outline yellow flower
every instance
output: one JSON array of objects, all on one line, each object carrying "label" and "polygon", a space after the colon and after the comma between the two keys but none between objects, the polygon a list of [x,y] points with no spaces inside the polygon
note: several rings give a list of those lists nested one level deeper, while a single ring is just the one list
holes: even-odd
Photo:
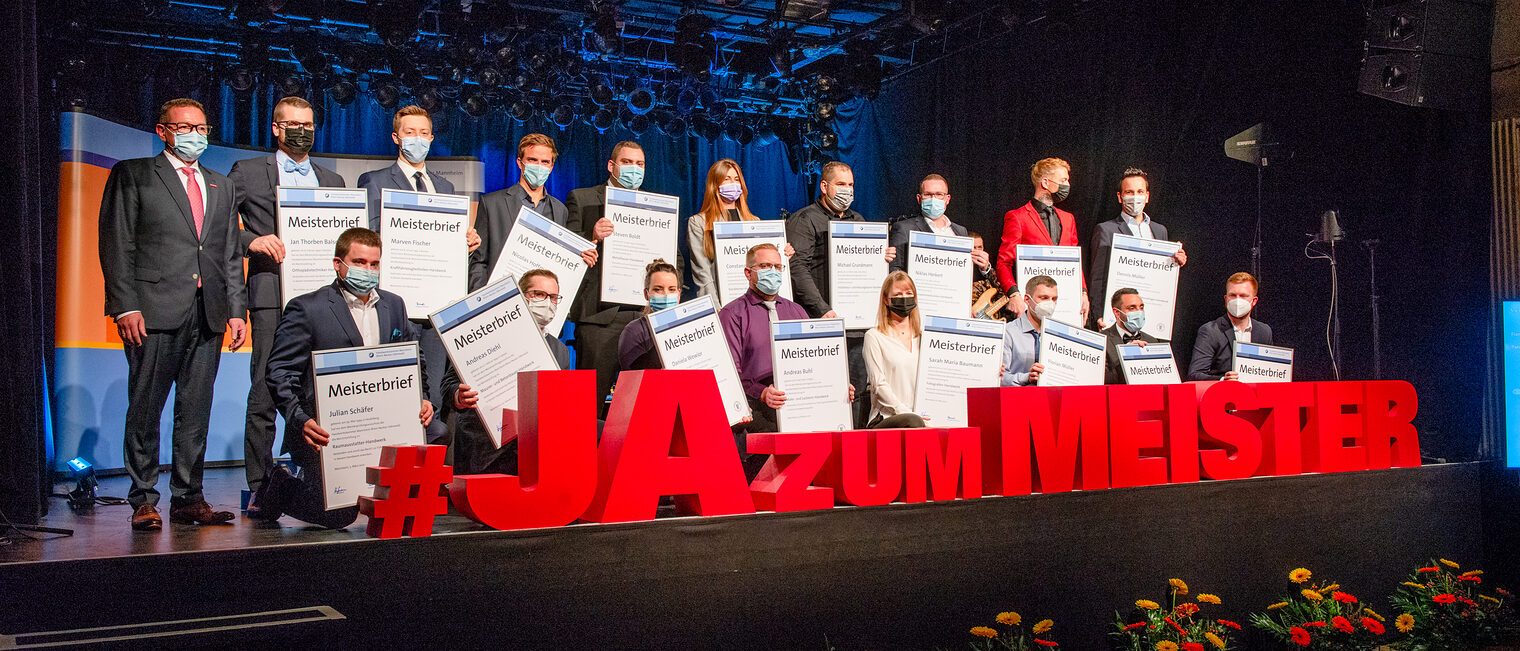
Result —
[{"label": "yellow flower", "polygon": [[1176,592],[1177,594],[1184,595],[1188,594],[1189,590],[1188,585],[1182,580],[1178,578],[1169,579],[1169,583]]},{"label": "yellow flower", "polygon": [[1160,608],[1159,604],[1153,601],[1142,599],[1135,602],[1136,607],[1143,610],[1156,610]]},{"label": "yellow flower", "polygon": [[1200,593],[1197,597],[1197,601],[1201,603],[1208,603],[1217,605],[1222,603],[1221,599],[1218,596],[1206,593]]},{"label": "yellow flower", "polygon": [[1223,639],[1211,632],[1205,632],[1205,638],[1217,648],[1220,649],[1225,649],[1225,643]]},{"label": "yellow flower", "polygon": [[1409,582],[1405,581],[1407,582],[1403,582],[1403,585],[1409,586],[1418,589],[1423,589],[1427,586],[1417,583]]},{"label": "yellow flower", "polygon": [[998,623],[1011,626],[1015,626],[1021,624],[1021,616],[1015,612],[1002,612],[997,615],[996,620]]},{"label": "yellow flower", "polygon": [[1461,574],[1461,576],[1476,576],[1484,574],[1482,570],[1471,570],[1473,571],[1468,571]]},{"label": "yellow flower", "polygon": [[1289,580],[1294,583],[1303,583],[1307,581],[1311,578],[1312,574],[1307,568],[1298,568],[1293,570],[1289,574]]},{"label": "yellow flower", "polygon": [[1268,610],[1273,610],[1285,607],[1290,603],[1285,601],[1272,604],[1267,607]]},{"label": "yellow flower", "polygon": [[996,638],[998,634],[996,630],[989,627],[981,626],[970,628],[970,633],[974,635],[986,638]]},{"label": "yellow flower", "polygon": [[1049,619],[1045,619],[1036,623],[1031,630],[1035,634],[1042,634],[1051,630],[1054,624],[1053,620]]},{"label": "yellow flower", "polygon": [[1328,593],[1336,590],[1341,586],[1337,583],[1335,583],[1324,587],[1318,590],[1322,593]]},{"label": "yellow flower", "polygon": [[1381,622],[1386,622],[1385,618],[1370,608],[1363,607],[1363,612]]},{"label": "yellow flower", "polygon": [[1157,643],[1155,647],[1155,651],[1178,651],[1178,645],[1174,642],[1168,640],[1164,640]]},{"label": "yellow flower", "polygon": [[1484,599],[1494,603],[1501,603],[1500,600],[1488,595],[1479,595],[1481,599]]},{"label": "yellow flower", "polygon": [[1407,633],[1414,629],[1415,621],[1412,615],[1408,613],[1402,613],[1396,617],[1395,624],[1398,631],[1403,633]]},{"label": "yellow flower", "polygon": [[1305,589],[1301,591],[1303,597],[1309,600],[1317,602],[1323,600],[1323,594],[1313,590]]},{"label": "yellow flower", "polygon": [[1443,564],[1449,567],[1456,569],[1460,569],[1460,565],[1452,561],[1442,558],[1438,560]]}]

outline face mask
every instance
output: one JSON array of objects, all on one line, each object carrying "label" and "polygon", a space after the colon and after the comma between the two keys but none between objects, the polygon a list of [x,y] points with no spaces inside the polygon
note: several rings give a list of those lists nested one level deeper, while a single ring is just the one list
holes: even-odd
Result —
[{"label": "face mask", "polygon": [[283,137],[282,141],[286,148],[292,151],[300,154],[304,154],[310,151],[314,144],[314,130],[302,127],[286,128],[283,131]]},{"label": "face mask", "polygon": [[1132,312],[1122,313],[1122,319],[1124,324],[1124,328],[1131,333],[1139,333],[1142,329],[1145,323],[1145,314],[1143,310],[1137,310]]},{"label": "face mask", "polygon": [[1123,205],[1125,212],[1136,218],[1142,215],[1146,204],[1146,200],[1144,196],[1138,195],[1131,195],[1123,198]]},{"label": "face mask", "polygon": [[347,272],[342,280],[351,293],[360,297],[367,296],[377,288],[379,280],[379,275],[378,271],[354,267],[344,264]]},{"label": "face mask", "polygon": [[937,219],[944,214],[946,206],[945,200],[937,198],[927,197],[920,201],[921,210],[926,217],[930,219]]},{"label": "face mask", "polygon": [[1236,318],[1240,318],[1244,317],[1251,312],[1252,305],[1249,300],[1241,298],[1232,298],[1227,301],[1226,307],[1228,313]]},{"label": "face mask", "polygon": [[1031,309],[1036,316],[1042,320],[1050,318],[1055,314],[1056,308],[1056,300],[1049,300],[1033,304]]},{"label": "face mask", "polygon": [[409,136],[401,139],[401,152],[403,157],[409,162],[413,164],[418,164],[423,162],[426,158],[430,150],[431,140],[418,136]]},{"label": "face mask", "polygon": [[1068,197],[1070,191],[1070,187],[1069,183],[1060,183],[1055,193],[1053,193],[1052,198],[1054,202],[1058,202],[1062,201]]},{"label": "face mask", "polygon": [[644,167],[636,165],[623,165],[619,167],[617,179],[619,184],[627,189],[636,190],[640,187],[644,176]]},{"label": "face mask", "polygon": [[549,167],[534,163],[525,165],[522,172],[522,176],[529,186],[536,188],[543,186],[552,171]]},{"label": "face mask", "polygon": [[892,297],[888,299],[888,309],[894,314],[900,317],[908,317],[916,308],[916,297]]},{"label": "face mask", "polygon": [[203,154],[208,145],[208,140],[206,135],[193,132],[185,134],[174,134],[172,147],[176,156],[183,161],[194,162]]},{"label": "face mask", "polygon": [[783,281],[782,272],[775,269],[758,270],[756,282],[756,289],[762,294],[768,296],[776,295],[780,291]]},{"label": "face mask", "polygon": [[853,201],[853,187],[840,187],[836,189],[835,193],[829,200],[830,205],[838,212],[842,212],[848,210]]},{"label": "face mask", "polygon": [[536,298],[527,300],[529,312],[537,326],[541,329],[545,327],[554,320],[556,312],[556,307],[549,298]]},{"label": "face mask", "polygon": [[649,307],[654,311],[658,311],[674,307],[679,303],[679,294],[655,294],[651,293],[649,296]]},{"label": "face mask", "polygon": [[717,193],[724,201],[733,202],[737,201],[742,195],[742,187],[739,183],[733,182],[727,182],[720,185],[717,190]]}]

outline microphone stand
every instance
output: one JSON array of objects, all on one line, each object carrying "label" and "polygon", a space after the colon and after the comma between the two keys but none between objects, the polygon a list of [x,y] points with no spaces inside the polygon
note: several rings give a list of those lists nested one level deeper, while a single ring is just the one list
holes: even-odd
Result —
[{"label": "microphone stand", "polygon": [[1367,249],[1369,256],[1369,280],[1370,290],[1369,297],[1371,312],[1371,328],[1373,355],[1373,379],[1381,379],[1380,352],[1380,326],[1379,299],[1376,282],[1375,261],[1376,249],[1380,242],[1378,239],[1368,239],[1361,242],[1362,246]]}]

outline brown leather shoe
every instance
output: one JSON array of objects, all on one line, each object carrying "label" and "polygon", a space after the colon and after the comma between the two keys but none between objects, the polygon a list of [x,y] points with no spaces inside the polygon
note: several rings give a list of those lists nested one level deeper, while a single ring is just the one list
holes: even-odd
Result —
[{"label": "brown leather shoe", "polygon": [[131,526],[134,530],[149,531],[156,531],[162,529],[162,520],[160,514],[152,504],[143,504],[136,508],[130,519]]},{"label": "brown leather shoe", "polygon": [[202,500],[197,502],[172,507],[170,511],[170,519],[173,524],[221,524],[231,522],[235,517],[233,513],[226,511],[215,511],[206,501]]}]

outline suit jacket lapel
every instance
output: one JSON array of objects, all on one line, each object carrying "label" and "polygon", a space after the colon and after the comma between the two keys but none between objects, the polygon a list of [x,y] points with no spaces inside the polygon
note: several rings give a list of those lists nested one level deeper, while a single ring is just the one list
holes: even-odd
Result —
[{"label": "suit jacket lapel", "polygon": [[268,182],[271,193],[274,193],[274,189],[279,186],[278,168],[279,168],[276,157],[272,154],[265,158]]},{"label": "suit jacket lapel", "polygon": [[1033,204],[1032,200],[1026,205],[1027,209],[1027,214],[1030,218],[1038,227],[1037,232],[1042,234],[1045,240],[1044,245],[1056,245],[1048,228],[1044,222],[1043,217]]},{"label": "suit jacket lapel", "polygon": [[387,301],[382,299],[377,302],[377,319],[380,331],[378,341],[383,344],[388,343],[393,343],[391,330],[395,329],[391,325],[392,319],[390,307]]},{"label": "suit jacket lapel", "polygon": [[155,170],[169,194],[176,202],[191,233],[195,235],[195,228],[193,216],[190,210],[187,191],[178,178],[180,173],[161,154],[155,157]]},{"label": "suit jacket lapel", "polygon": [[335,286],[329,286],[328,299],[336,321],[341,325],[349,338],[351,346],[362,346],[363,342],[352,314],[349,310],[342,292]]}]

